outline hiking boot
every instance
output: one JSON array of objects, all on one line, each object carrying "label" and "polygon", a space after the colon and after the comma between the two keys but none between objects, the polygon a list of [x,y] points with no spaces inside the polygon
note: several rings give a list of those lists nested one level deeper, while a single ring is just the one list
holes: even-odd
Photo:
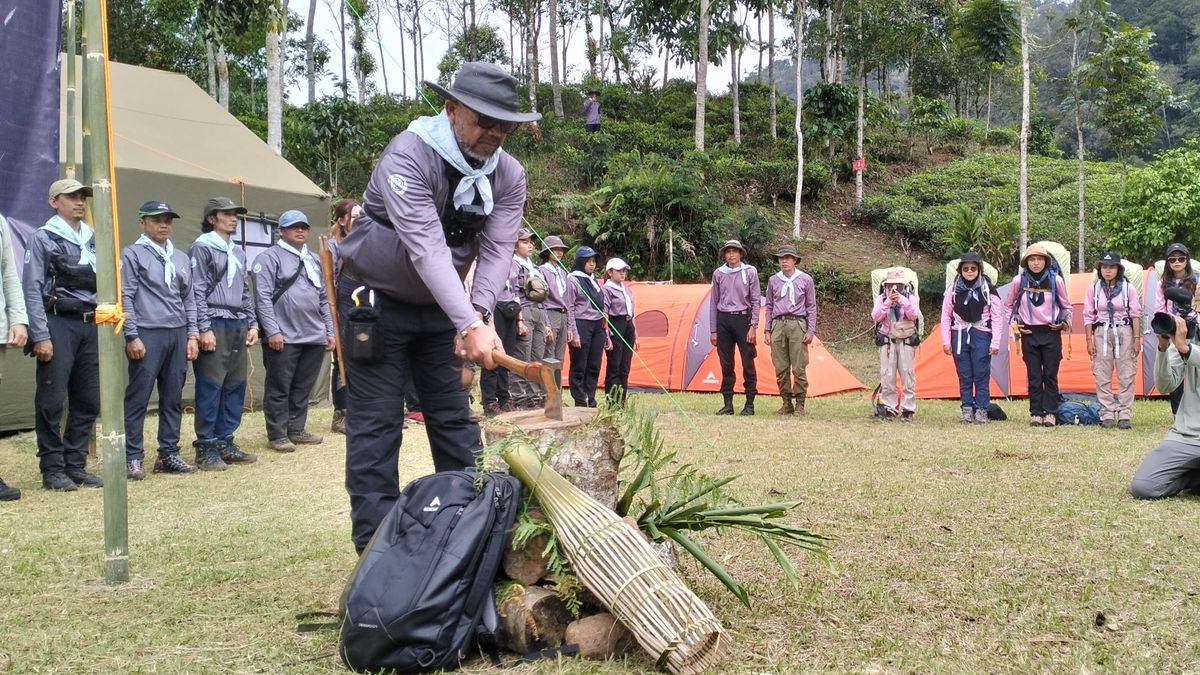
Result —
[{"label": "hiking boot", "polygon": [[127,479],[137,481],[143,480],[145,477],[145,473],[143,465],[143,460],[139,459],[131,459],[127,461]]},{"label": "hiking boot", "polygon": [[1030,419],[1029,426],[1034,427],[1039,427],[1043,426],[1043,420],[1042,416],[1032,415]]},{"label": "hiking boot", "polygon": [[0,501],[14,501],[20,499],[21,495],[20,489],[8,485],[0,478]]},{"label": "hiking boot", "polygon": [[296,445],[289,439],[285,438],[283,439],[269,440],[268,444],[268,448],[274,451],[284,453],[291,453],[296,451]]},{"label": "hiking boot", "polygon": [[323,443],[323,437],[311,433],[304,430],[296,432],[289,432],[288,439],[293,443],[300,445],[314,445]]},{"label": "hiking boot", "polygon": [[724,404],[715,414],[718,415],[734,415],[733,402],[733,394],[723,394]]},{"label": "hiking boot", "polygon": [[[494,402],[484,403],[484,410],[483,414],[485,418],[492,418],[502,413],[503,411],[498,403]],[[584,407],[577,403],[575,407]]]},{"label": "hiking boot", "polygon": [[1117,428],[1121,430],[1131,430],[1132,428],[1131,420],[1127,419],[1120,419],[1117,424]]},{"label": "hiking boot", "polygon": [[244,452],[237,444],[232,441],[217,441],[216,450],[220,459],[227,464],[231,464],[240,463],[244,464],[253,463],[257,460],[257,455]]},{"label": "hiking boot", "polygon": [[222,460],[216,446],[215,448],[216,441],[197,441],[193,444],[196,450],[195,467],[201,471],[225,471],[229,466]]},{"label": "hiking boot", "polygon": [[796,396],[794,398],[795,416],[805,416],[805,410],[806,396]]},{"label": "hiking boot", "polygon": [[42,485],[44,489],[54,491],[75,491],[79,488],[77,484],[63,473],[59,472],[43,474]]},{"label": "hiking boot", "polygon": [[1113,429],[1116,425],[1115,421],[1111,419],[1105,419],[1100,422],[1101,428],[1106,429]]},{"label": "hiking boot", "polygon": [[902,411],[900,418],[901,423],[913,423],[915,414],[914,411]]},{"label": "hiking boot", "polygon": [[86,472],[86,470],[74,470],[68,471],[64,474],[79,487],[92,488],[103,488],[103,480],[96,475]]},{"label": "hiking boot", "polygon": [[755,415],[755,410],[753,400],[753,398],[748,397],[742,409],[739,414],[741,416],[751,416]]},{"label": "hiking boot", "polygon": [[196,471],[196,467],[187,463],[182,458],[179,454],[169,454],[159,456],[153,467],[153,473],[189,474]]},{"label": "hiking boot", "polygon": [[986,409],[978,409],[974,411],[974,420],[975,424],[983,425],[989,422],[988,414]]},{"label": "hiking boot", "polygon": [[961,407],[961,423],[966,425],[975,423],[975,415],[973,407]]},{"label": "hiking boot", "polygon": [[346,434],[346,414],[344,410],[334,411],[330,429],[331,433]]},{"label": "hiking boot", "polygon": [[776,413],[776,415],[791,415],[795,414],[795,407],[791,397],[787,395],[783,395],[781,408]]},{"label": "hiking boot", "polygon": [[1045,415],[1042,419],[1042,427],[1050,427],[1052,428],[1057,426],[1056,416],[1052,415]]}]

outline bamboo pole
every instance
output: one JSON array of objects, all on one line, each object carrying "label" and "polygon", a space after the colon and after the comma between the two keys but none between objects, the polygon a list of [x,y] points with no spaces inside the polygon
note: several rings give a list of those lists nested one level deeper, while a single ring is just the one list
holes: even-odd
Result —
[{"label": "bamboo pole", "polygon": [[78,79],[76,57],[77,56],[75,2],[67,2],[66,52],[67,62],[66,105],[65,178],[76,178],[76,96]]},{"label": "bamboo pole", "polygon": [[[93,135],[88,151],[90,173],[87,177],[93,188],[92,208],[96,241],[97,300],[100,308],[116,305],[118,298],[116,254],[117,247],[115,174],[112,159],[105,0],[86,0],[84,18],[90,40],[85,59],[86,67],[83,93],[89,126]],[[129,581],[128,540],[128,509],[123,412],[123,337],[108,323],[98,323],[100,399],[100,421],[97,432],[104,472],[105,581],[111,584]]]}]

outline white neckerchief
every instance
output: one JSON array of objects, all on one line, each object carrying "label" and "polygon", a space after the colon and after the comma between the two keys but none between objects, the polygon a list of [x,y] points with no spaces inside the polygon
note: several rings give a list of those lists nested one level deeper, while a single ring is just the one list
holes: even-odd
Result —
[{"label": "white neckerchief", "polygon": [[234,280],[241,265],[235,254],[236,247],[232,239],[226,240],[213,230],[199,236],[194,242],[226,254],[226,268],[225,279],[227,287],[232,287]]},{"label": "white neckerchief", "polygon": [[795,288],[794,283],[800,278],[800,271],[795,269],[791,278],[787,277],[781,269],[776,276],[782,280],[783,284],[780,289],[779,297],[787,296],[789,304],[796,305],[795,294]]},{"label": "white neckerchief", "polygon": [[740,273],[742,283],[746,285],[750,284],[747,278],[748,266],[745,264],[741,264],[736,268],[730,268],[727,264],[723,264],[721,267],[717,268],[717,272],[728,274]]},{"label": "white neckerchief", "polygon": [[281,248],[286,251],[299,257],[304,267],[306,275],[315,288],[322,288],[322,278],[315,259],[307,247],[296,248],[281,239],[276,244]]},{"label": "white neckerchief", "polygon": [[560,297],[565,298],[566,290],[566,277],[557,266],[552,263],[548,262],[538,268],[546,267],[549,274],[553,276],[557,285]]},{"label": "white neckerchief", "polygon": [[545,278],[537,266],[535,266],[530,258],[523,258],[513,253],[513,260],[526,270],[528,274],[540,278],[545,282]]},{"label": "white neckerchief", "polygon": [[95,253],[88,244],[93,235],[92,229],[85,223],[81,221],[78,232],[73,228],[60,216],[56,214],[48,220],[42,228],[69,242],[73,243],[80,248],[80,257],[77,264],[88,264],[95,272],[96,264],[96,258]]},{"label": "white neckerchief", "polygon": [[616,282],[610,279],[607,283],[615,286],[621,293],[624,299],[626,315],[632,317],[633,315],[633,306],[631,297],[627,290],[622,283]]},{"label": "white neckerchief", "polygon": [[176,272],[176,267],[172,259],[173,254],[175,249],[172,242],[168,239],[164,247],[160,246],[152,239],[143,233],[135,243],[145,246],[156,252],[163,261],[164,269],[164,280],[167,286],[170,287]]},{"label": "white neckerchief", "polygon": [[491,185],[488,177],[495,169],[503,152],[499,147],[478,170],[469,164],[459,148],[451,123],[445,110],[436,116],[419,117],[409,124],[407,130],[417,135],[446,161],[464,176],[453,191],[453,204],[456,208],[473,203],[472,186],[476,189],[482,201],[482,206],[484,214],[490,214],[494,205]]},{"label": "white neckerchief", "polygon": [[600,287],[595,278],[591,275],[579,270],[570,271],[570,276],[586,279],[596,291],[600,291]]}]

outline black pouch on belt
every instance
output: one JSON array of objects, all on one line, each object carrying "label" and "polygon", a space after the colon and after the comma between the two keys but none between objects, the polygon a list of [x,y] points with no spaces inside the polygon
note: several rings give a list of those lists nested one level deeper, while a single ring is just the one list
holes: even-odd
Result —
[{"label": "black pouch on belt", "polygon": [[347,314],[346,331],[344,343],[345,356],[348,360],[364,364],[375,363],[383,357],[383,345],[382,332],[379,324],[380,312],[375,308],[368,305],[351,308]]}]

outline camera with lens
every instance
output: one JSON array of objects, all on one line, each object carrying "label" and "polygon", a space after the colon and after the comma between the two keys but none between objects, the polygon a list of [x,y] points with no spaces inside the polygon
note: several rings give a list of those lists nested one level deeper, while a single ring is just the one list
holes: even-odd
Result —
[{"label": "camera with lens", "polygon": [[1175,316],[1183,318],[1187,326],[1187,339],[1191,341],[1196,340],[1200,329],[1198,325],[1200,318],[1193,306],[1193,295],[1185,288],[1176,286],[1163,291],[1164,298],[1170,302],[1171,313],[1156,312],[1151,320],[1150,327],[1153,333],[1160,336],[1170,337],[1175,334],[1176,325]]}]

